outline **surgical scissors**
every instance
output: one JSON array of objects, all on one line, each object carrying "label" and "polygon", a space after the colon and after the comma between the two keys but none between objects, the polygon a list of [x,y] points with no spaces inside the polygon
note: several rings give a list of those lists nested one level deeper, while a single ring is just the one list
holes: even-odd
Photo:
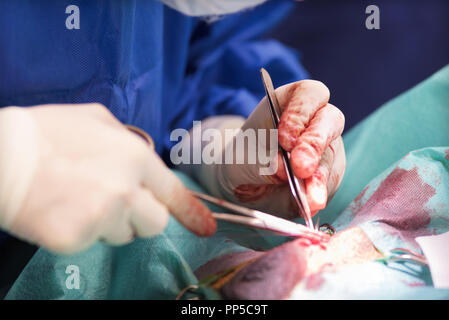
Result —
[{"label": "surgical scissors", "polygon": [[266,213],[256,210],[248,208],[202,193],[190,190],[192,194],[198,198],[240,214],[242,215],[223,213],[212,213],[215,219],[239,224],[258,229],[266,230],[286,236],[307,238],[309,240],[323,243],[329,241],[330,237],[329,235],[314,228],[310,229],[303,225]]},{"label": "surgical scissors", "polygon": [[[291,192],[299,209],[301,215],[304,219],[307,226],[312,229],[315,229],[312,218],[311,212],[306,195],[304,180],[298,179],[294,174],[290,160],[290,153],[280,147],[283,161]],[[267,71],[262,67],[260,71],[272,117],[274,128],[277,129],[279,125],[281,110],[276,95],[271,78]]]}]

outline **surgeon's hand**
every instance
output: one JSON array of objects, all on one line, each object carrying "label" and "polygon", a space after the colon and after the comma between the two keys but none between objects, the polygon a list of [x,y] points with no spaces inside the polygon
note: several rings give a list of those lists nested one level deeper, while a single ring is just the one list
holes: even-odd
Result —
[{"label": "surgeon's hand", "polygon": [[[280,121],[278,133],[279,144],[286,150],[291,152],[291,161],[294,173],[297,177],[305,180],[307,197],[313,215],[324,208],[339,186],[345,170],[345,154],[343,142],[341,137],[344,127],[344,117],[341,111],[334,106],[328,103],[330,95],[328,88],[321,82],[310,80],[305,80],[281,86],[275,90],[281,108],[283,112]],[[234,158],[234,164],[219,164],[212,166],[203,165],[198,176],[201,182],[206,185],[211,193],[235,202],[239,202],[250,207],[274,213],[287,218],[294,218],[299,214],[288,185],[284,165],[275,145],[274,153],[270,163],[270,168],[277,163],[277,170],[269,175],[261,175],[259,169],[268,167],[258,161],[254,164],[236,164]],[[237,137],[248,129],[266,129],[272,127],[271,116],[266,98],[264,98],[247,120],[236,117],[224,117],[221,122],[218,117],[206,121],[203,127],[209,126],[218,128],[223,132],[228,128],[240,128],[240,132],[236,135],[232,144],[227,143],[223,151],[226,153],[232,147],[234,154],[241,152],[235,148]],[[272,152],[274,147],[267,146]],[[247,153],[244,159],[249,159]]]},{"label": "surgeon's hand", "polygon": [[170,212],[185,226],[198,235],[207,236],[214,233],[216,225],[208,209],[188,192],[181,182],[164,164],[157,154],[139,137],[125,128],[104,106],[97,104],[78,105],[49,105],[24,108],[9,107],[0,110],[0,227],[19,237],[57,252],[72,253],[85,249],[99,239],[112,244],[122,244],[132,241],[135,236],[148,237],[162,232],[168,222]]},{"label": "surgeon's hand", "polygon": [[[280,106],[283,111],[279,126],[279,144],[287,151],[291,152],[291,162],[294,173],[298,178],[305,179],[307,197],[313,214],[320,210],[325,208],[328,198],[333,196],[341,182],[345,169],[346,162],[343,141],[341,137],[344,127],[345,119],[343,113],[336,107],[328,103],[330,96],[328,88],[321,82],[310,80],[305,80],[280,87],[276,92]],[[277,176],[283,180],[287,180],[284,168],[281,164]]]}]

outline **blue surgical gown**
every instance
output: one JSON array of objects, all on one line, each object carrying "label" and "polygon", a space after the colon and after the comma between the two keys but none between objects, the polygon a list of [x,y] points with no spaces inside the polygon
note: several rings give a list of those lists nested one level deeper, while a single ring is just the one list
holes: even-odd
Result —
[{"label": "blue surgical gown", "polygon": [[[258,71],[261,66],[268,69],[278,85],[306,78],[306,73],[299,63],[298,54],[279,43],[261,36],[283,18],[294,4],[290,1],[269,1],[263,5],[238,14],[222,17],[213,23],[200,19],[185,16],[165,6],[157,0],[79,0],[75,2],[71,0],[1,0],[0,5],[0,107],[15,105],[24,106],[53,103],[78,103],[99,102],[107,106],[120,121],[140,127],[147,131],[155,141],[158,153],[168,162],[169,149],[172,143],[169,138],[170,132],[176,128],[191,129],[192,121],[219,114],[236,114],[247,116],[264,94]],[[66,8],[74,3],[79,7],[80,29],[66,29],[66,19],[71,15],[66,12]]]}]

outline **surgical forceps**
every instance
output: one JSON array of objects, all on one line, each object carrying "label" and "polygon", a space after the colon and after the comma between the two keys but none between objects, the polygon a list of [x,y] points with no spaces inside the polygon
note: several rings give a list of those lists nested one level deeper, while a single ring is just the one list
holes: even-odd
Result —
[{"label": "surgical forceps", "polygon": [[271,231],[272,232],[287,236],[305,238],[313,241],[325,243],[330,240],[330,235],[315,229],[316,228],[310,229],[303,225],[263,212],[245,207],[202,193],[190,190],[192,194],[198,198],[230,210],[241,215],[225,213],[212,213],[215,219],[239,224],[253,228]]},{"label": "surgical forceps", "polygon": [[[312,218],[311,212],[306,195],[304,180],[298,178],[294,175],[290,160],[290,153],[280,147],[280,149],[291,192],[300,211],[301,215],[305,220],[307,227],[315,229]],[[277,129],[280,121],[281,110],[276,95],[271,78],[267,71],[262,67],[260,71],[272,117],[274,128]]]}]

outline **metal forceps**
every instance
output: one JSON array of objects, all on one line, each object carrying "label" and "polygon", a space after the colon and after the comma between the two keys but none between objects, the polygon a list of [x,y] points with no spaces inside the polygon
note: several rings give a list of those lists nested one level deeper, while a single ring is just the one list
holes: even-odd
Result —
[{"label": "metal forceps", "polygon": [[[281,153],[291,192],[300,211],[301,215],[305,220],[307,227],[315,229],[313,222],[310,208],[307,200],[304,181],[302,179],[298,179],[294,174],[290,161],[290,152],[285,151],[282,147],[279,147]],[[271,78],[267,71],[262,67],[260,71],[272,117],[274,128],[277,129],[280,121],[281,110],[276,95]]]},{"label": "metal forceps", "polygon": [[198,198],[240,214],[240,215],[224,213],[212,213],[215,219],[243,225],[253,228],[271,231],[272,232],[287,236],[307,238],[312,241],[321,242],[328,242],[331,237],[327,234],[314,229],[310,229],[305,226],[267,213],[237,205],[228,201],[216,198],[209,195],[190,190],[192,194]]},{"label": "metal forceps", "polygon": [[380,260],[385,263],[398,261],[401,262],[413,262],[422,265],[427,266],[428,262],[425,256],[423,255],[408,249],[402,248],[396,248],[392,250],[391,251],[392,255],[388,257],[381,259]]}]

